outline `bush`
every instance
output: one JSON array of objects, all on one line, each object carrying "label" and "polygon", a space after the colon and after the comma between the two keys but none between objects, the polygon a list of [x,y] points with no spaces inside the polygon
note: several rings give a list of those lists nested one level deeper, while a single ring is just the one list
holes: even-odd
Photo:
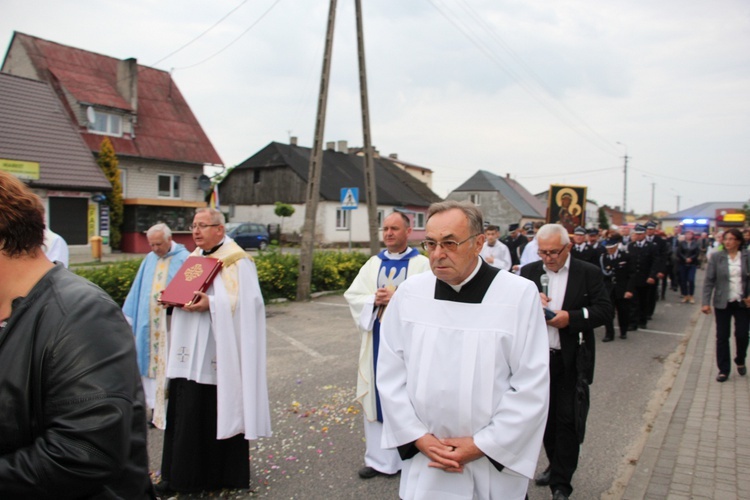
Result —
[{"label": "bush", "polygon": [[96,284],[111,296],[113,300],[122,307],[141,263],[143,258],[117,262],[113,264],[74,268],[73,271],[77,274]]},{"label": "bush", "polygon": [[[257,269],[260,286],[265,302],[279,298],[295,300],[299,270],[299,255],[281,254],[277,252],[261,252],[253,257]],[[325,291],[342,290],[348,288],[362,266],[369,257],[361,252],[320,251],[314,252],[311,291]],[[122,307],[143,258],[141,258],[109,264],[74,268],[74,272],[98,285]]]}]

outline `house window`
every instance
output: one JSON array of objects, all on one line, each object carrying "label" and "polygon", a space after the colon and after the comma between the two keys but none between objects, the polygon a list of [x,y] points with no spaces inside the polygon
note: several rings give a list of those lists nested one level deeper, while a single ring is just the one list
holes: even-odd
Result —
[{"label": "house window", "polygon": [[425,229],[425,213],[417,212],[414,217],[414,229],[421,230]]},{"label": "house window", "polygon": [[351,211],[349,210],[336,209],[336,230],[348,230],[350,223],[350,215]]},{"label": "house window", "polygon": [[377,222],[378,228],[382,230],[384,218],[384,211],[382,210],[378,210],[377,215]]},{"label": "house window", "polygon": [[172,174],[158,174],[158,196],[166,198],[180,198],[180,175]]},{"label": "house window", "polygon": [[480,195],[478,194],[470,194],[469,197],[469,201],[475,205],[476,206],[480,206]]},{"label": "house window", "polygon": [[93,110],[94,120],[88,124],[88,131],[104,135],[121,136],[122,134],[122,117],[118,115],[95,110]]}]

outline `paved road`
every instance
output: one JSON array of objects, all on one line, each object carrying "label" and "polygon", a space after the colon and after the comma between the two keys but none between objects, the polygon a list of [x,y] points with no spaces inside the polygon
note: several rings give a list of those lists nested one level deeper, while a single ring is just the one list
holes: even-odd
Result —
[{"label": "paved road", "polygon": [[[251,443],[251,492],[233,492],[231,498],[330,499],[371,499],[398,498],[398,478],[380,478],[364,481],[357,478],[356,471],[362,464],[363,442],[360,410],[353,400],[359,340],[344,300],[340,295],[327,295],[306,303],[287,303],[268,306],[268,374],[274,437]],[[685,333],[698,306],[680,304],[676,292],[667,291],[667,300],[658,302],[656,316],[647,330],[629,333],[629,339],[597,344],[597,367],[592,392],[592,406],[586,440],[582,448],[580,464],[574,480],[574,499],[620,498],[621,492],[617,477],[628,477],[632,469],[631,458],[636,458],[649,424],[658,409],[653,403],[662,401],[675,375]],[[153,472],[159,471],[161,432],[152,430],[150,447]],[[532,485],[529,489],[529,500],[550,498],[548,489]],[[547,463],[542,451],[539,466],[540,471]],[[603,329],[598,329],[597,338],[603,337]]]}]

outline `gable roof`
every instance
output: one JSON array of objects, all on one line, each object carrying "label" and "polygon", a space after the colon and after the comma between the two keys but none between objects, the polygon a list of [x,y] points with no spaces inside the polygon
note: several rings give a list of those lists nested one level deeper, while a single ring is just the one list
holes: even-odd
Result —
[{"label": "gable roof", "polygon": [[703,218],[714,219],[716,216],[716,210],[729,208],[734,209],[742,209],[744,204],[749,202],[733,202],[727,201],[725,202],[707,202],[673,213],[661,218],[661,220],[681,220],[685,218]]},{"label": "gable roof", "polygon": [[[398,167],[389,158],[373,158],[377,188],[377,202],[382,205],[427,207],[432,203],[442,200],[422,182]],[[320,196],[326,201],[340,201],[341,188],[356,187],[360,192],[360,202],[366,202],[367,196],[364,180],[364,157],[325,149],[323,153],[323,162],[320,185]],[[236,167],[227,177],[237,170],[288,166],[304,182],[308,181],[311,148],[272,142],[263,149]]]},{"label": "gable roof", "polygon": [[492,191],[497,192],[507,200],[514,208],[520,212],[523,217],[545,218],[546,214],[546,206],[518,182],[508,176],[502,177],[487,171],[479,170],[469,179],[452,192],[458,192],[473,191],[471,192]]},{"label": "gable roof", "polygon": [[40,163],[40,180],[25,181],[31,186],[89,191],[110,191],[111,186],[96,162],[88,148],[66,114],[53,90],[48,83],[0,73],[0,158],[11,160],[35,162]]},{"label": "gable roof", "polygon": [[[73,96],[79,103],[96,105],[128,112],[135,112],[137,118],[134,137],[109,137],[116,153],[120,155],[197,164],[223,164],[221,159],[168,72],[137,64],[137,111],[118,90],[118,66],[124,62],[115,58],[63,45],[21,33],[15,32],[10,45],[20,44],[28,55],[38,77],[49,82]],[[98,152],[102,139],[101,135],[90,133],[82,127],[80,133],[92,151]],[[7,65],[11,52],[10,48],[3,67]]]}]

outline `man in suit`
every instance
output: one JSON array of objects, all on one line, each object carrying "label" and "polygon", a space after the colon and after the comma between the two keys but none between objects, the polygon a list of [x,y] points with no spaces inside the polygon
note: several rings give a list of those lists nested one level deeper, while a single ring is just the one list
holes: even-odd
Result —
[{"label": "man in suit", "polygon": [[655,286],[659,267],[656,245],[645,240],[646,232],[645,226],[638,224],[634,229],[631,242],[628,246],[628,252],[633,263],[635,294],[631,312],[631,322],[630,329],[646,328],[650,309],[649,296],[650,289]]},{"label": "man in suit", "polygon": [[[586,391],[593,378],[595,355],[594,328],[602,325],[612,317],[612,307],[605,288],[600,269],[588,263],[570,257],[570,241],[566,228],[557,224],[549,224],[542,227],[537,234],[538,253],[542,260],[528,264],[521,269],[522,276],[533,281],[540,291],[543,306],[556,314],[547,322],[550,351],[550,404],[543,442],[550,465],[536,480],[536,485],[548,485],[553,493],[553,500],[566,500],[572,492],[572,477],[577,467],[580,448],[585,428],[585,411],[580,421],[576,419],[576,394],[579,389]],[[549,283],[543,287],[541,277],[545,273]],[[577,387],[580,383],[586,387]]]},{"label": "man in suit", "polygon": [[[631,263],[628,254],[620,249],[622,238],[618,233],[606,241],[606,254],[601,255],[599,264],[603,274],[605,286],[608,291],[610,299],[616,311],[621,339],[626,339],[630,318],[630,305],[633,295],[634,283]],[[605,323],[605,335],[602,342],[609,342],[614,340],[614,317]]]},{"label": "man in suit", "polygon": [[656,279],[654,285],[649,288],[648,305],[649,303],[648,315],[648,319],[651,319],[655,311],[656,303],[659,297],[659,281],[665,279],[667,257],[668,249],[666,241],[656,233],[657,223],[654,221],[648,221],[646,224],[646,241],[654,245],[656,250],[657,272]]},{"label": "man in suit", "polygon": [[570,251],[571,256],[573,257],[598,266],[598,257],[599,255],[595,248],[590,245],[586,240],[587,232],[585,228],[579,226],[575,228],[573,235],[573,244]]}]

